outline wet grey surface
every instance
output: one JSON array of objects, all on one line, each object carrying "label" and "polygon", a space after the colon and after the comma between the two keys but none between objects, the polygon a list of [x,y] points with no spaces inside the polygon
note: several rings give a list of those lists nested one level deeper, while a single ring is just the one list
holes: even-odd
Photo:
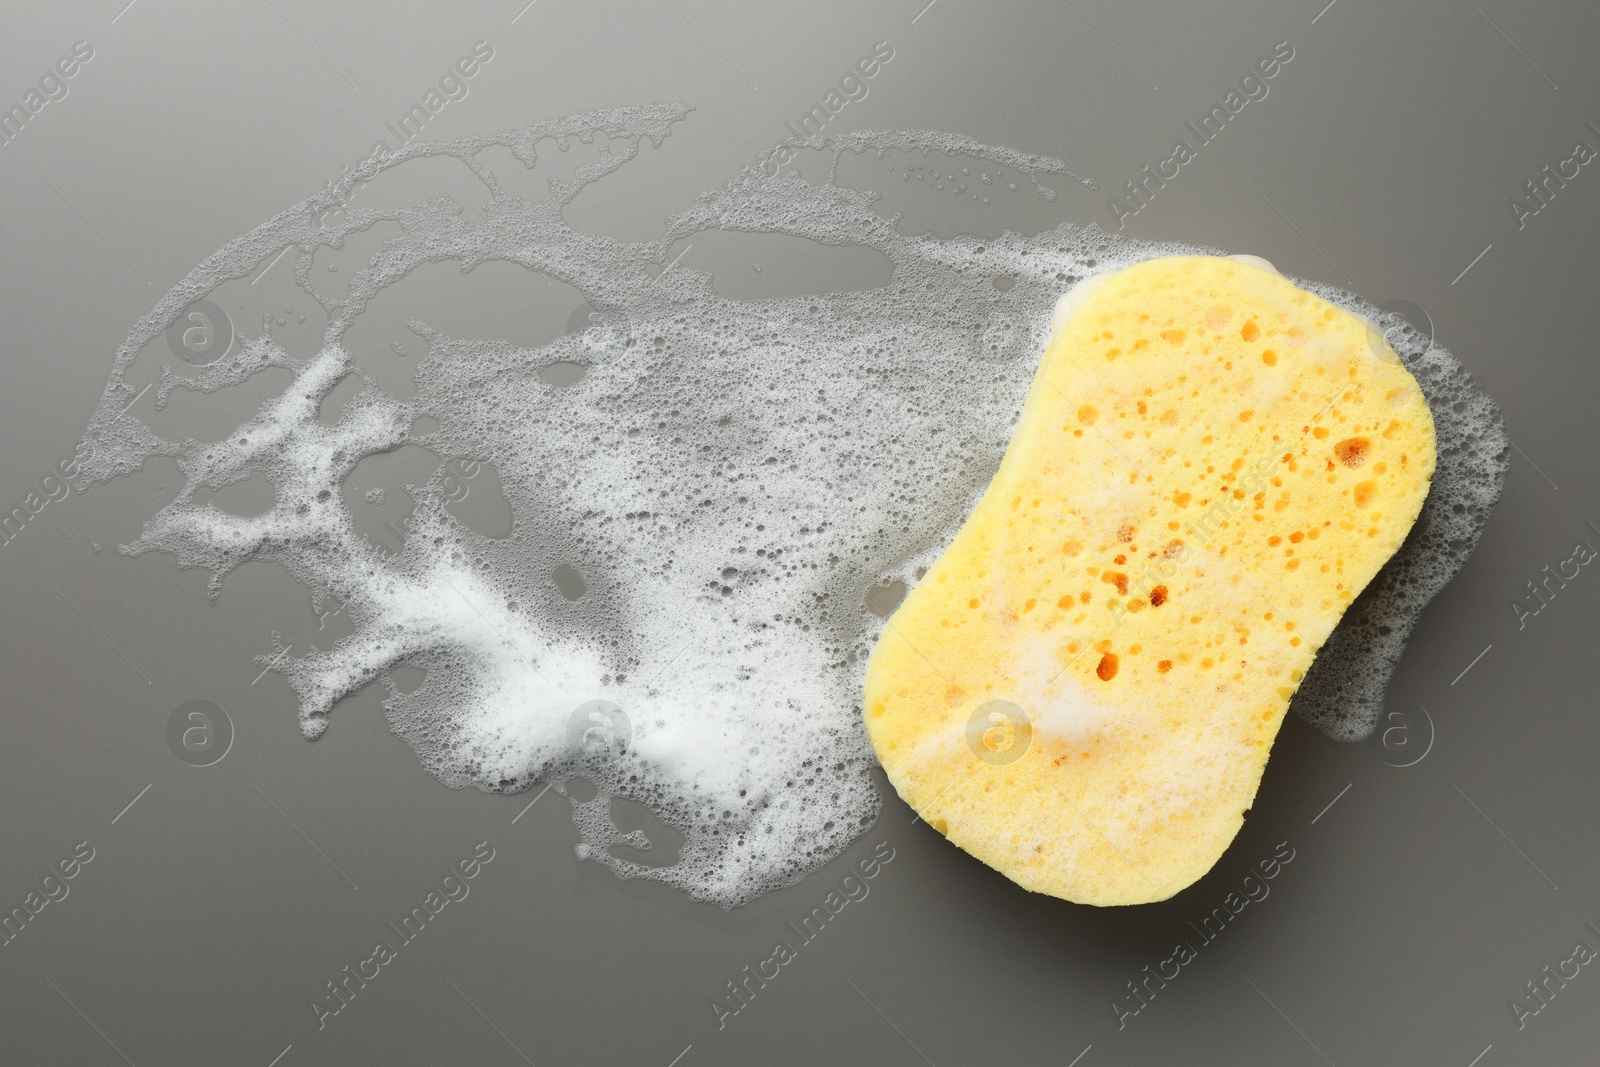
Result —
[{"label": "wet grey surface", "polygon": [[[1600,178],[1572,159],[1576,141],[1600,148],[1599,13],[1576,5],[1488,3],[1115,5],[1106,3],[716,5],[699,0],[592,5],[560,1],[338,7],[272,0],[230,6],[119,1],[7,10],[0,99],[17,101],[82,40],[94,54],[0,151],[0,306],[8,341],[0,376],[0,507],[38,510],[0,550],[0,665],[6,682],[0,762],[0,909],[29,914],[0,949],[0,1061],[31,1064],[808,1064],[1563,1064],[1593,1061],[1600,977],[1575,945],[1600,946],[1594,655],[1600,587],[1575,545],[1598,547],[1592,313],[1600,236]],[[691,119],[571,221],[615,236],[658,234],[662,218],[766,152],[878,40],[896,54],[835,128],[932,127],[1059,158],[1103,188],[980,204],[932,193],[907,203],[904,227],[950,233],[1118,221],[1107,200],[1155,163],[1281,41],[1294,59],[1126,223],[1126,232],[1264,254],[1288,272],[1415,304],[1503,410],[1516,449],[1503,500],[1475,557],[1426,614],[1391,686],[1394,716],[1372,743],[1339,744],[1287,719],[1245,830],[1207,879],[1164,904],[1105,912],[1029,895],[948,845],[890,795],[877,826],[827,869],[730,914],[576,860],[566,799],[445,790],[386,729],[377,686],[346,702],[324,739],[301,741],[288,685],[253,662],[281,631],[286,642],[326,644],[347,631],[277,570],[246,565],[208,602],[205,574],[115,552],[180,485],[163,465],[59,501],[43,478],[71,454],[127,327],[199,259],[363,159],[391,123],[480,39],[495,57],[427,126],[427,137],[490,132],[589,108],[666,100],[695,105]],[[875,263],[721,239],[687,252],[735,295],[881,284]],[[563,329],[582,298],[553,289],[539,301],[462,297],[459,313],[488,333],[540,341]],[[310,1002],[383,940],[397,955],[320,1026]],[[388,929],[465,861],[477,876],[409,943]],[[893,857],[810,941],[792,929],[872,855]],[[1204,923],[1262,862],[1293,854],[1213,938]],[[257,322],[291,278],[282,262],[262,276],[234,325]],[[794,954],[737,1012],[727,984],[757,972],[782,940]],[[179,396],[167,411],[198,436],[240,421]],[[203,733],[221,718],[188,702],[209,701],[231,722],[231,743],[208,766]],[[1195,958],[1132,993],[1186,938]]]}]

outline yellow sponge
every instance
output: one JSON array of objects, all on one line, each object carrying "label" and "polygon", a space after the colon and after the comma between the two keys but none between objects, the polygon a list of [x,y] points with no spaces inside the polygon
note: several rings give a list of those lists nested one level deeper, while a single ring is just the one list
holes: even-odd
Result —
[{"label": "yellow sponge", "polygon": [[1290,697],[1346,607],[1401,544],[1422,506],[1435,464],[1433,419],[1417,383],[1368,323],[1248,260],[1186,255],[1149,261],[1085,282],[1066,299],[1005,459],[963,529],[889,621],[868,666],[863,709],[869,737],[894,787],[939,833],[1026,888],[1090,905],[1120,905],[1165,900],[1210,870],[1243,824]]}]

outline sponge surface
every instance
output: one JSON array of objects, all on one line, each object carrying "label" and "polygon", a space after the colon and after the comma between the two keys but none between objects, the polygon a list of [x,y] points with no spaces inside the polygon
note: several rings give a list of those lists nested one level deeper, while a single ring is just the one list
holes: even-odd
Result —
[{"label": "sponge surface", "polygon": [[1289,699],[1344,610],[1406,538],[1427,494],[1436,456],[1432,418],[1417,382],[1367,322],[1253,264],[1205,255],[1150,260],[1086,282],[1064,307],[1002,464],[960,534],[891,618],[867,668],[864,707],[868,736],[893,785],[936,830],[1028,889],[1088,904],[1130,904],[1166,899],[1209,871],[1243,824]]}]

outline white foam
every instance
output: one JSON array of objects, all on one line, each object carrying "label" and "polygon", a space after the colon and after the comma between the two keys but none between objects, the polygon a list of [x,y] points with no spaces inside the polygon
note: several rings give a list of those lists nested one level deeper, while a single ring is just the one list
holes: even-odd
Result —
[{"label": "white foam", "polygon": [[[335,701],[402,663],[427,670],[420,688],[388,697],[390,724],[442,782],[504,793],[580,773],[599,785],[598,798],[573,802],[584,854],[626,877],[653,877],[728,907],[796,879],[836,855],[877,817],[874,762],[859,721],[862,668],[883,623],[864,606],[865,590],[893,578],[909,584],[952,538],[1002,457],[1061,295],[1080,279],[1154,256],[1211,250],[1136,242],[1087,227],[993,238],[904,236],[854,189],[747,172],[670,219],[659,240],[629,244],[570,229],[561,211],[580,192],[667,135],[688,109],[666,105],[588,113],[488,137],[407,145],[231,242],[194,269],[128,334],[87,434],[82,484],[137,470],[150,455],[176,458],[187,484],[124,552],[163,551],[222,576],[247,559],[277,560],[318,596],[343,600],[355,631],[326,652],[264,657],[294,685],[307,738],[326,730]],[[1417,536],[1401,552],[1402,582],[1373,597],[1340,661],[1359,683],[1330,674],[1308,716],[1336,734],[1371,729],[1398,633],[1468,553],[1499,490],[1497,415],[1446,352],[1411,353],[1440,425],[1440,472]],[[264,334],[190,378],[163,376],[161,400],[175,387],[210,392],[276,366],[296,375],[292,387],[219,442],[166,441],[124,409],[135,392],[125,375],[144,346],[220,283],[252,276],[288,244],[300,250],[295,276],[328,312],[323,348],[296,360]],[[331,427],[317,421],[320,402],[361,361],[394,356],[346,349],[346,334],[372,300],[423,264],[442,260],[515,262],[578,287],[597,311],[596,325],[533,350],[500,340],[455,339],[416,323],[429,351],[416,365],[416,399],[397,401],[368,380]],[[688,262],[656,276],[676,241],[716,228],[801,235],[826,244],[874,247],[893,262],[894,281],[873,291],[742,302],[721,298]],[[483,538],[451,517],[442,474],[418,488],[404,549],[387,557],[356,532],[341,490],[359,460],[407,444],[494,463],[516,519],[509,538]],[[451,157],[488,192],[481,223],[441,194],[399,212],[347,205],[353,185],[425,157]],[[532,167],[542,142],[606,135],[610,152],[534,203],[509,195],[476,159],[485,148],[506,149]],[[1066,172],[1061,162],[919,132],[821,138],[824,150],[958,150],[1033,174]],[[617,830],[607,814],[616,795],[642,800],[686,839],[676,865],[649,867],[611,852],[643,839]],[[402,223],[365,268],[337,275],[349,293],[321,294],[312,256],[377,223]],[[600,699],[626,712],[629,738],[605,759],[569,744],[569,720]],[[247,520],[195,502],[195,495],[257,474],[274,486],[273,509]],[[581,570],[589,591],[569,603],[548,580],[557,563]],[[577,385],[555,390],[537,371],[557,362],[589,367]],[[1061,729],[1084,729],[1095,709],[1063,706]],[[1349,294],[1318,289],[1347,308],[1376,311]]]},{"label": "white foam", "polygon": [[1105,282],[1116,271],[1105,271],[1085,278],[1070,287],[1055,303],[1051,318],[1050,331],[1052,337],[1059,333],[1077,312],[1087,301],[1089,296]]}]

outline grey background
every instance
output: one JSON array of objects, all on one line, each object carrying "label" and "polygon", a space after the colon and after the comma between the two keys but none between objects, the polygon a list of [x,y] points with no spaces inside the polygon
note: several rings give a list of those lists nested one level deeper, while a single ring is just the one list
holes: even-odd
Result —
[{"label": "grey background", "polygon": [[[1165,904],[1104,912],[1027,894],[942,841],[890,793],[879,823],[830,868],[731,914],[578,861],[565,801],[445,790],[385,728],[376,686],[347,701],[322,741],[301,741],[288,685],[254,665],[276,629],[291,643],[338,637],[280,571],[248,565],[209,603],[203,574],[115,552],[178,487],[174,468],[159,466],[53,504],[1,551],[0,906],[9,911],[82,839],[97,850],[69,890],[0,951],[0,1061],[13,1064],[791,1064],[1559,1064],[1591,1062],[1600,1027],[1600,976],[1589,966],[1519,1032],[1507,1002],[1600,922],[1594,670],[1600,579],[1586,569],[1520,631],[1510,602],[1581,539],[1597,546],[1593,351],[1600,181],[1589,165],[1521,230],[1507,200],[1600,123],[1600,8],[1487,0],[1148,3],[903,0],[875,5],[674,0],[318,4],[98,0],[68,5],[8,5],[0,45],[0,101],[10,102],[81,38],[97,55],[0,155],[0,502],[9,510],[76,443],[122,337],[168,286],[218,246],[338,176],[478,38],[497,50],[470,93],[429,124],[428,137],[488,132],[595,107],[682,100],[698,110],[572,222],[615,235],[653,236],[666,216],[755,159],[877,40],[897,53],[837,126],[939,128],[1062,159],[1103,186],[991,212],[932,197],[905,224],[947,232],[1113,220],[1105,202],[1284,39],[1295,60],[1127,229],[1268,256],[1288,272],[1347,284],[1375,301],[1412,300],[1499,404],[1517,448],[1501,505],[1471,563],[1425,615],[1391,693],[1426,709],[1438,733],[1422,762],[1399,770],[1377,744],[1339,745],[1288,719],[1243,832],[1209,877]],[[497,856],[401,957],[319,1032],[307,1001],[482,840]],[[872,886],[720,1032],[709,1003],[882,840],[896,852]],[[1110,1004],[1285,839],[1297,858],[1122,1031]],[[737,288],[752,257],[789,264],[788,285],[870,285],[873,267],[728,242],[688,253]],[[197,698],[225,707],[236,731],[228,757],[202,769],[173,757],[164,732],[173,709]],[[565,322],[577,298],[553,290],[539,307],[497,310],[505,321]]]}]

